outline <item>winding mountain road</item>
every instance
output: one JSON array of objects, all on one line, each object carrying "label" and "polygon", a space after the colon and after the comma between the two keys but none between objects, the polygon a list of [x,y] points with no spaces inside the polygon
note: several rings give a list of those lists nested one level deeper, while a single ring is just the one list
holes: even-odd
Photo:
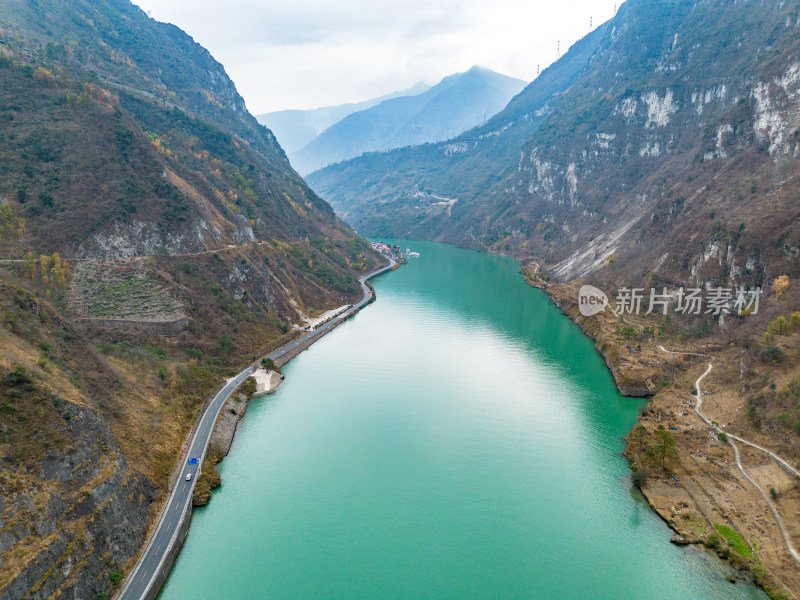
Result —
[{"label": "winding mountain road", "polygon": [[800,563],[800,555],[794,547],[777,507],[765,491],[745,470],[741,461],[739,448],[733,440],[749,445],[764,452],[770,456],[783,467],[795,475],[800,475],[797,470],[786,461],[774,453],[758,445],[725,431],[713,423],[700,409],[702,405],[700,382],[712,371],[712,364],[709,363],[707,369],[696,381],[695,386],[696,392],[695,397],[697,402],[694,408],[696,412],[704,422],[715,430],[718,434],[725,433],[728,438],[728,442],[734,450],[736,465],[744,477],[758,490],[770,509],[780,529],[787,551],[796,562]]},{"label": "winding mountain road", "polygon": [[[162,584],[167,560],[176,548],[181,530],[189,516],[194,487],[201,468],[218,415],[227,399],[257,368],[258,363],[250,365],[229,381],[218,391],[199,418],[190,440],[188,450],[183,457],[187,459],[197,458],[196,464],[184,463],[184,467],[163,509],[158,522],[139,560],[126,579],[116,598],[120,600],[143,600],[155,597],[159,590],[155,589],[157,580]],[[283,357],[300,346],[316,340],[333,327],[359,310],[371,300],[373,294],[366,285],[366,281],[393,268],[396,262],[391,259],[389,264],[359,278],[363,297],[345,312],[268,355],[269,359],[276,360]],[[186,475],[191,475],[190,480],[186,480]]]}]

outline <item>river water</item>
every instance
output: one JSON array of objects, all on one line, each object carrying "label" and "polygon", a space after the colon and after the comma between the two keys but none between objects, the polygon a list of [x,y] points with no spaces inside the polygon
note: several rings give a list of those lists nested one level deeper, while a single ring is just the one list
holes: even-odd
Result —
[{"label": "river water", "polygon": [[252,401],[229,455],[221,465],[223,484],[206,507],[195,511],[188,539],[160,598],[164,600],[411,598],[676,599],[765,598],[753,588],[726,582],[721,563],[700,552],[669,544],[670,532],[631,487],[622,437],[632,428],[643,401],[621,397],[593,344],[540,293],[522,282],[515,261],[431,243],[402,242],[422,255],[374,282],[379,300],[295,359],[284,370],[286,381],[274,395]]}]

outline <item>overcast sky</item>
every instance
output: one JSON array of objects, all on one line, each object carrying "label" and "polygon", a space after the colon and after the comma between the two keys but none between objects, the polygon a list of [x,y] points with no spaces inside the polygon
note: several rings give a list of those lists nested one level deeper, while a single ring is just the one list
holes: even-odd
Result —
[{"label": "overcast sky", "polygon": [[563,51],[588,32],[591,18],[595,27],[613,15],[615,0],[351,0],[342,3],[323,0],[132,0],[156,19],[176,24],[206,48],[223,64],[254,115],[289,108],[307,109],[368,99],[411,86],[420,81],[435,83],[448,74],[464,71],[476,64],[528,81],[535,78],[538,64],[542,69],[555,60],[558,40]]}]

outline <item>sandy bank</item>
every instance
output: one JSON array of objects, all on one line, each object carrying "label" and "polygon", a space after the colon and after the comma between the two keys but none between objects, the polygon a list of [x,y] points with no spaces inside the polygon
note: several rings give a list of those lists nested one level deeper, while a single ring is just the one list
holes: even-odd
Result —
[{"label": "sandy bank", "polygon": [[256,370],[252,376],[256,383],[256,388],[255,395],[263,395],[274,392],[283,380],[284,376],[274,371],[268,371],[265,369],[261,368]]}]

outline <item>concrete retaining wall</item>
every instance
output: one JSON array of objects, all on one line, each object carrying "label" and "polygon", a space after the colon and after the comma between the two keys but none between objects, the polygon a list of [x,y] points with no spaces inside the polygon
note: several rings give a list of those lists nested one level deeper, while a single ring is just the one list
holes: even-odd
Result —
[{"label": "concrete retaining wall", "polygon": [[316,336],[304,343],[298,346],[277,359],[274,362],[277,367],[282,367],[299,354],[308,348],[348,319],[343,319],[331,325]]},{"label": "concrete retaining wall", "polygon": [[120,319],[82,318],[78,321],[97,325],[107,328],[120,329],[136,333],[146,333],[170,337],[175,336],[185,330],[188,326],[189,321],[188,317],[184,317],[171,321],[140,321]]},{"label": "concrete retaining wall", "polygon": [[181,519],[181,523],[176,533],[173,543],[171,544],[169,552],[165,555],[165,559],[148,592],[142,600],[155,600],[158,596],[178,556],[188,534],[191,519],[192,503],[190,500],[187,504]]}]

